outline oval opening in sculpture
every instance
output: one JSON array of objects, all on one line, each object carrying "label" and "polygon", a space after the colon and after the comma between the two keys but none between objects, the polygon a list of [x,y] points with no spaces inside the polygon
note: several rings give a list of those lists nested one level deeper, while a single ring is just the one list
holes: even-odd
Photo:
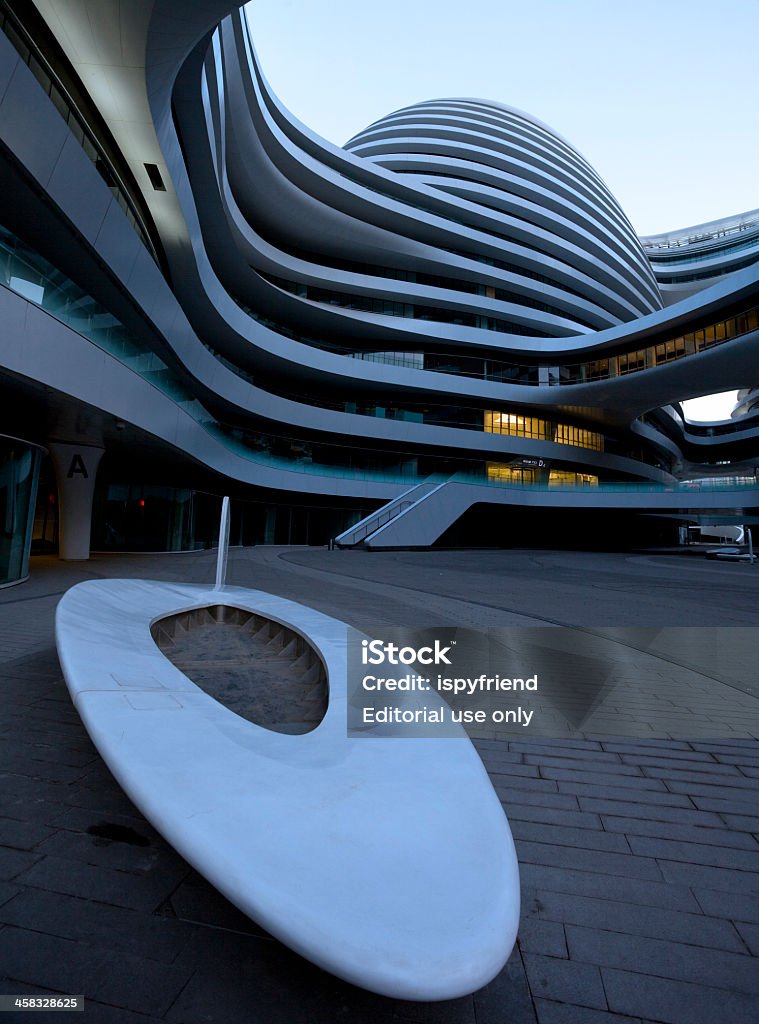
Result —
[{"label": "oval opening in sculpture", "polygon": [[278,622],[239,608],[223,605],[215,605],[185,611],[158,620],[151,625],[151,634],[162,653],[203,691],[245,719],[273,731],[290,734],[303,734],[314,730],[324,718],[328,702],[327,673],[319,655],[303,636]]}]

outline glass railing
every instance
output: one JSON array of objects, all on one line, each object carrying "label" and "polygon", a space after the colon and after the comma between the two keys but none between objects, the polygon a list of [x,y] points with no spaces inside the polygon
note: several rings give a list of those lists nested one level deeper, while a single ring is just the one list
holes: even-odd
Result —
[{"label": "glass railing", "polygon": [[[457,352],[394,352],[389,348],[382,351],[361,351],[358,346],[341,346],[296,331],[262,316],[236,298],[236,303],[254,320],[279,335],[324,351],[370,362],[491,381],[529,386],[562,386],[610,379],[653,367],[704,351],[759,329],[759,307],[753,307],[733,316],[679,335],[666,335],[647,347],[576,363],[530,364],[490,357],[471,356]],[[235,374],[253,380],[242,368],[215,352]],[[587,336],[578,336],[578,340],[587,343]]]},{"label": "glass railing", "polygon": [[[353,444],[321,443],[310,438],[294,437],[235,427],[218,421],[190,391],[178,374],[144,341],[137,338],[93,298],[8,231],[0,228],[0,284],[16,292],[94,343],[166,395],[228,450],[252,462],[299,473],[407,484],[437,473],[441,481],[460,471],[484,481],[484,466],[482,460],[429,455],[415,457],[408,452],[360,448]],[[483,430],[484,422],[481,418],[478,423],[449,421],[439,424]]]},{"label": "glass railing", "polygon": [[360,448],[353,444],[340,445],[315,442],[311,439],[237,428],[216,419],[191,392],[177,373],[144,341],[131,334],[122,323],[80,287],[60,273],[46,260],[7,230],[0,228],[0,284],[22,296],[105,351],[168,397],[229,451],[251,462],[291,472],[348,479],[396,483],[410,485],[438,466],[443,480],[455,469],[469,464],[468,460],[426,456],[420,472],[418,460],[407,452]]},{"label": "glass railing", "polygon": [[754,476],[739,476],[708,478],[668,483],[659,483],[647,481],[601,482],[591,487],[579,485],[558,485],[547,482],[511,482],[507,484],[493,479],[482,479],[473,474],[458,472],[449,479],[459,482],[489,486],[504,487],[553,492],[557,490],[572,491],[589,491],[595,494],[603,493],[616,494],[636,493],[649,494],[679,494],[686,496],[696,493],[730,493],[736,491],[756,491],[759,505],[759,479]]},{"label": "glass railing", "polygon": [[[482,461],[429,456],[423,460],[398,452],[359,449],[354,445],[322,445],[300,438],[241,430],[219,422],[190,392],[170,367],[144,343],[131,336],[120,322],[77,286],[50,268],[55,277],[41,272],[42,258],[33,253],[8,234],[3,231],[0,246],[0,283],[31,301],[114,357],[170,398],[229,451],[251,462],[296,473],[408,485],[421,479],[454,480],[499,487],[516,485],[486,479]],[[599,484],[593,491],[665,491],[720,490],[758,487],[754,478],[732,478],[668,485],[646,484]],[[314,454],[322,449],[334,458],[343,457],[353,464],[327,464],[314,461]],[[372,467],[358,464],[361,460],[383,458],[399,460],[397,465]],[[548,484],[523,484],[538,490],[550,488]],[[290,448],[290,458],[277,453],[283,446]]]},{"label": "glass railing", "polygon": [[759,217],[754,215],[758,212],[754,210],[746,221],[740,216],[715,225],[711,231],[705,231],[695,234],[669,235],[663,238],[659,236],[649,236],[640,239],[642,247],[647,253],[659,250],[675,249],[691,245],[701,244],[713,240],[718,240],[749,230],[753,230],[759,227]]},{"label": "glass railing", "polygon": [[660,285],[674,284],[681,285],[697,281],[707,281],[730,275],[754,265],[759,261],[759,250],[756,253],[725,265],[725,264],[714,266],[698,272],[689,272],[687,267],[684,272],[679,272],[667,274],[662,271],[657,273],[657,280]]},{"label": "glass railing", "polygon": [[[484,380],[535,386],[562,386],[609,379],[668,363],[715,347],[759,329],[759,307],[753,307],[738,314],[685,333],[666,337],[646,347],[582,362],[542,366],[450,353],[424,353],[423,370],[473,377]],[[391,352],[351,353],[352,357],[397,365],[397,354]],[[412,368],[420,368],[417,362]]]},{"label": "glass railing", "polygon": [[[605,439],[601,434],[589,432],[581,426],[548,420],[534,421],[520,412],[511,416],[508,410],[484,410],[479,406],[446,406],[429,403],[415,407],[398,407],[386,401],[366,402],[321,398],[313,394],[306,396],[279,388],[273,390],[267,386],[266,391],[281,398],[313,407],[390,421],[411,422],[432,426],[469,430],[553,442],[600,451],[604,450]],[[417,360],[413,360],[414,353],[391,353],[380,353],[382,363],[387,361],[390,365],[421,369],[422,352]],[[240,371],[219,353],[214,352],[215,357],[252,384],[261,387],[252,375]],[[506,424],[505,419],[510,417],[514,424]],[[494,423],[494,417],[498,417],[500,422]]]},{"label": "glass railing", "polygon": [[678,264],[685,263],[699,262],[712,259],[716,261],[721,258],[729,257],[733,254],[750,249],[759,249],[759,232],[753,232],[750,238],[744,241],[726,242],[712,246],[706,251],[700,250],[691,254],[687,252],[680,252],[674,255],[669,253],[665,254],[653,253],[649,256],[654,270],[663,271]]},{"label": "glass railing", "polygon": [[755,431],[759,429],[759,409],[746,413],[728,422],[716,423],[685,422],[683,429],[685,435],[699,436],[712,438],[739,434],[745,431]]}]

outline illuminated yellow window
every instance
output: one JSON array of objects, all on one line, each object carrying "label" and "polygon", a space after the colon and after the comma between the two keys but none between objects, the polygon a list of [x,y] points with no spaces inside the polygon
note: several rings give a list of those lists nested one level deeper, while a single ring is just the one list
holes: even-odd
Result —
[{"label": "illuminated yellow window", "polygon": [[506,484],[516,485],[529,484],[535,483],[537,479],[537,470],[532,468],[506,465],[506,464],[488,462],[486,465],[486,472],[488,480]]},{"label": "illuminated yellow window", "polygon": [[552,440],[558,443],[603,451],[603,436],[598,433],[566,424],[555,424],[540,418],[490,410],[484,412],[483,428],[485,432],[542,440]]},{"label": "illuminated yellow window", "polygon": [[593,487],[598,486],[599,478],[595,475],[578,472],[554,469],[550,471],[549,478],[549,487],[559,487],[563,486],[576,487]]},{"label": "illuminated yellow window", "polygon": [[[539,483],[539,470],[535,468],[511,465],[489,461],[486,465],[486,473],[488,480],[509,485],[529,485]],[[597,487],[600,479],[595,475],[576,471],[552,469],[549,474],[549,486],[556,487]]]}]

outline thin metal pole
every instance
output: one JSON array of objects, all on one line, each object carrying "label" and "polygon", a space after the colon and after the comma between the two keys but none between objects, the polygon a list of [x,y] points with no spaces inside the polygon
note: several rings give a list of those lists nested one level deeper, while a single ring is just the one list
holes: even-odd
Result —
[{"label": "thin metal pole", "polygon": [[230,500],[228,496],[224,496],[222,502],[219,532],[219,542],[217,558],[216,571],[215,589],[220,590],[225,586],[227,569],[230,525]]}]

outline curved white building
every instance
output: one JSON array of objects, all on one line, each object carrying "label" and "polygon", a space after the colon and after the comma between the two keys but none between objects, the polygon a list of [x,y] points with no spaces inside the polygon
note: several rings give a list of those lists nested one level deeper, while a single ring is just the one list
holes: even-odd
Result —
[{"label": "curved white building", "polygon": [[[544,513],[597,535],[602,520],[656,510],[665,524],[723,517],[748,522],[758,502],[750,483],[759,453],[755,390],[759,382],[759,231],[752,215],[640,240],[605,184],[569,142],[528,114],[489,100],[437,99],[398,110],[365,129],[341,149],[317,137],[284,109],[265,82],[244,14],[217,0],[187,6],[171,0],[140,4],[118,32],[115,0],[92,4],[86,25],[73,6],[39,0],[34,4],[0,3],[0,243],[4,271],[0,299],[9,330],[0,342],[1,432],[49,449],[57,478],[43,466],[35,536],[49,542],[57,520],[64,557],[87,557],[91,503],[94,546],[144,549],[189,547],[212,539],[213,493],[237,497],[236,540],[366,543],[387,546],[473,540],[510,543],[503,505],[520,524]],[[708,430],[683,422],[678,401],[733,387],[744,390],[743,415]],[[715,474],[741,480],[697,490],[678,483]],[[417,529],[414,505],[435,506],[434,528]],[[343,532],[363,516],[397,499],[398,504],[355,532]]]},{"label": "curved white building", "polygon": [[525,307],[508,333],[521,333],[520,328],[548,337],[574,336],[633,319],[662,306],[654,275],[633,230],[613,196],[589,164],[562,137],[524,112],[483,100],[446,99],[427,102],[397,111],[369,127],[346,144],[345,149],[397,174],[412,187],[421,185],[450,197],[446,214],[450,220],[488,233],[499,252],[499,264],[510,264],[511,277],[501,278],[496,293],[505,292],[513,305]]}]

